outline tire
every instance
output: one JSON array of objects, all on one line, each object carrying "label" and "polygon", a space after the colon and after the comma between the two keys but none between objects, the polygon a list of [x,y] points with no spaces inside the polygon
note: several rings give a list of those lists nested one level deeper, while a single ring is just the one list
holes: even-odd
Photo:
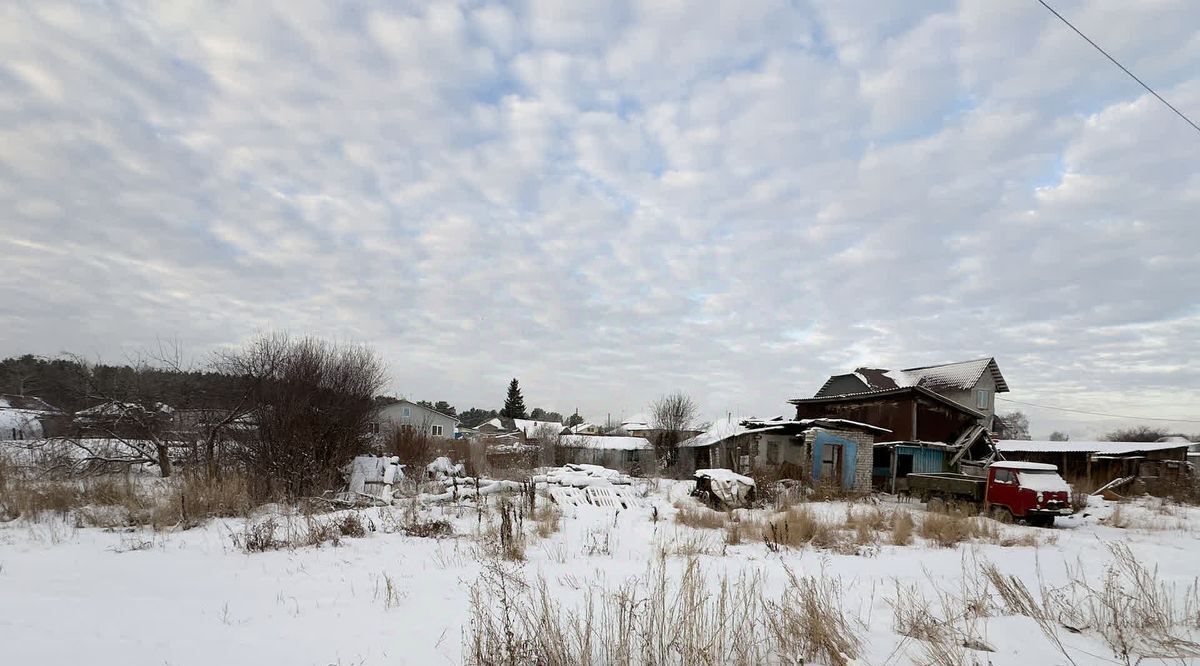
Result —
[{"label": "tire", "polygon": [[941,513],[946,511],[946,503],[941,497],[934,497],[929,499],[926,506],[927,511]]},{"label": "tire", "polygon": [[1007,524],[1013,523],[1013,517],[1010,511],[1006,507],[995,505],[989,509],[989,515],[995,520],[1002,523]]}]

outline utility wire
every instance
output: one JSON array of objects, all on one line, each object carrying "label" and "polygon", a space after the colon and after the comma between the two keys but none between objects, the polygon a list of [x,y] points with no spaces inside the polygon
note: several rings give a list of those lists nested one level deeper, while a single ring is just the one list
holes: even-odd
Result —
[{"label": "utility wire", "polygon": [[1051,406],[1019,401],[996,396],[996,400],[1045,409],[1099,416],[1136,420],[1174,422],[1193,423],[1200,423],[1200,420],[1190,419],[1182,419],[1120,415],[1088,411],[1061,407]]},{"label": "utility wire", "polygon": [[1144,82],[1091,39],[1078,29],[1044,0],[1037,1],[1085,40],[1165,105],[1200,133],[1200,125],[1193,121]]}]

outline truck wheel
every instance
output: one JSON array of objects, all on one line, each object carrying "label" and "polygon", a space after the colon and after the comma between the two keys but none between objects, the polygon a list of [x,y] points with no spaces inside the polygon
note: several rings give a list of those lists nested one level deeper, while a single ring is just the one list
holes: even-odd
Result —
[{"label": "truck wheel", "polygon": [[1009,524],[1013,523],[1013,517],[1010,511],[1006,508],[1002,506],[993,506],[990,511],[990,515],[995,520],[1002,523]]},{"label": "truck wheel", "polygon": [[934,497],[927,502],[927,510],[931,512],[942,513],[946,512],[946,503],[939,497]]}]

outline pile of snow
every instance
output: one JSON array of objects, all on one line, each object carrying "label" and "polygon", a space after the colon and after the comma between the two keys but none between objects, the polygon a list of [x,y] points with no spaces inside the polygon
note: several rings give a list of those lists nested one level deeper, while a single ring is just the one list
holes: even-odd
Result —
[{"label": "pile of snow", "polygon": [[533,480],[537,483],[580,488],[594,486],[630,485],[633,481],[630,477],[616,470],[597,465],[587,464],[568,464],[561,467],[547,469],[544,473],[533,476]]},{"label": "pile of snow", "polygon": [[439,481],[449,478],[460,477],[465,477],[465,466],[461,463],[452,463],[448,457],[441,456],[426,466],[426,474],[428,479]]},{"label": "pile of snow", "polygon": [[444,485],[444,492],[440,493],[423,494],[418,497],[423,502],[433,502],[454,501],[463,498],[495,494],[503,492],[519,492],[525,488],[525,484],[516,481],[504,480],[478,479],[469,477],[452,477],[447,480],[448,484]]}]

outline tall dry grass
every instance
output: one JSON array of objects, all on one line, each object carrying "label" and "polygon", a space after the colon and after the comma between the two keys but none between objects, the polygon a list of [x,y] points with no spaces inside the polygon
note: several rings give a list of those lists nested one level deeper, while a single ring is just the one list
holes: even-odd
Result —
[{"label": "tall dry grass", "polygon": [[544,578],[527,579],[519,566],[500,559],[488,559],[470,594],[471,620],[464,639],[464,658],[468,664],[507,665],[527,664],[562,665],[702,663],[706,664],[821,663],[843,666],[860,656],[862,621],[845,610],[840,587],[835,578],[789,576],[783,590],[771,597],[757,574],[711,577],[691,558],[676,576],[664,558],[651,563],[645,575],[606,589],[588,586],[577,604],[565,604]]}]

